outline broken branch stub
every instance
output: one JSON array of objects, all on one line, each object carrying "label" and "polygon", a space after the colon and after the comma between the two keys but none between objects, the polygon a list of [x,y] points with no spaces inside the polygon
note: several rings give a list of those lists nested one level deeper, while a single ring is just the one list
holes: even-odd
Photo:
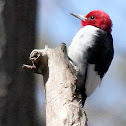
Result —
[{"label": "broken branch stub", "polygon": [[[85,113],[82,107],[81,101],[81,97],[80,95],[76,93],[77,72],[75,68],[69,61],[67,54],[66,47],[66,45],[62,43],[58,48],[53,49],[46,47],[45,49],[39,50],[33,50],[30,56],[30,60],[32,61],[32,67],[34,68],[33,72],[42,73],[44,77],[45,86],[46,100],[46,126],[87,126],[87,118]],[[29,70],[29,69],[26,64],[24,66],[25,68]]]}]

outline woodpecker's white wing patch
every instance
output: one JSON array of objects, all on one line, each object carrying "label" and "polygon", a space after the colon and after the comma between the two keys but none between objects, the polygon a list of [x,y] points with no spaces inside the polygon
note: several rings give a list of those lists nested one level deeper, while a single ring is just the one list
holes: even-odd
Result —
[{"label": "woodpecker's white wing patch", "polygon": [[87,77],[85,87],[86,91],[86,95],[89,96],[93,93],[97,86],[101,84],[101,79],[97,72],[95,70],[95,65],[93,64],[88,64],[87,75]]}]

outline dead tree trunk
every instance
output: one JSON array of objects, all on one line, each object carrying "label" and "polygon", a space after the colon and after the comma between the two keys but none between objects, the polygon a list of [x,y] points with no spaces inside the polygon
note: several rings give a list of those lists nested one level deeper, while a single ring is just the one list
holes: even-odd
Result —
[{"label": "dead tree trunk", "polygon": [[68,57],[66,52],[66,48],[65,44],[60,44],[62,45],[54,49],[51,49],[47,47],[45,49],[41,50],[33,50],[30,56],[30,60],[32,61],[33,65],[31,66],[25,65],[23,66],[24,68],[32,71],[33,72],[42,73],[44,76],[45,85],[46,101],[46,126],[87,126],[87,120],[86,115],[82,107],[81,102],[81,96],[75,92],[76,88],[76,83],[77,79],[76,75],[77,71],[71,63],[69,62]]}]

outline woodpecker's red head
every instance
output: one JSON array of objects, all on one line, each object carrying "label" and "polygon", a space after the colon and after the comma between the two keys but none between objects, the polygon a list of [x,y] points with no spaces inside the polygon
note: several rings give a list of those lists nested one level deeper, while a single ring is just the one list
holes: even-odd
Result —
[{"label": "woodpecker's red head", "polygon": [[83,27],[87,25],[91,25],[99,28],[105,31],[110,32],[111,32],[112,24],[112,22],[109,16],[109,15],[104,12],[100,10],[94,10],[90,12],[85,16],[72,13],[70,14],[72,15],[80,19],[81,19],[81,23]]}]

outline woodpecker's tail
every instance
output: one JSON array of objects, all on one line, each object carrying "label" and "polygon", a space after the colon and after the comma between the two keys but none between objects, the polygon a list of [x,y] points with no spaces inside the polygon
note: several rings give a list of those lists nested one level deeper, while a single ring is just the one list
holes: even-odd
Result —
[{"label": "woodpecker's tail", "polygon": [[86,98],[87,98],[87,96],[84,91],[84,90],[77,89],[76,92],[76,93],[81,94],[82,100],[82,106],[84,106]]},{"label": "woodpecker's tail", "polygon": [[82,105],[84,106],[86,98],[87,98],[87,96],[84,91],[82,92],[80,92],[80,93],[82,97]]}]

